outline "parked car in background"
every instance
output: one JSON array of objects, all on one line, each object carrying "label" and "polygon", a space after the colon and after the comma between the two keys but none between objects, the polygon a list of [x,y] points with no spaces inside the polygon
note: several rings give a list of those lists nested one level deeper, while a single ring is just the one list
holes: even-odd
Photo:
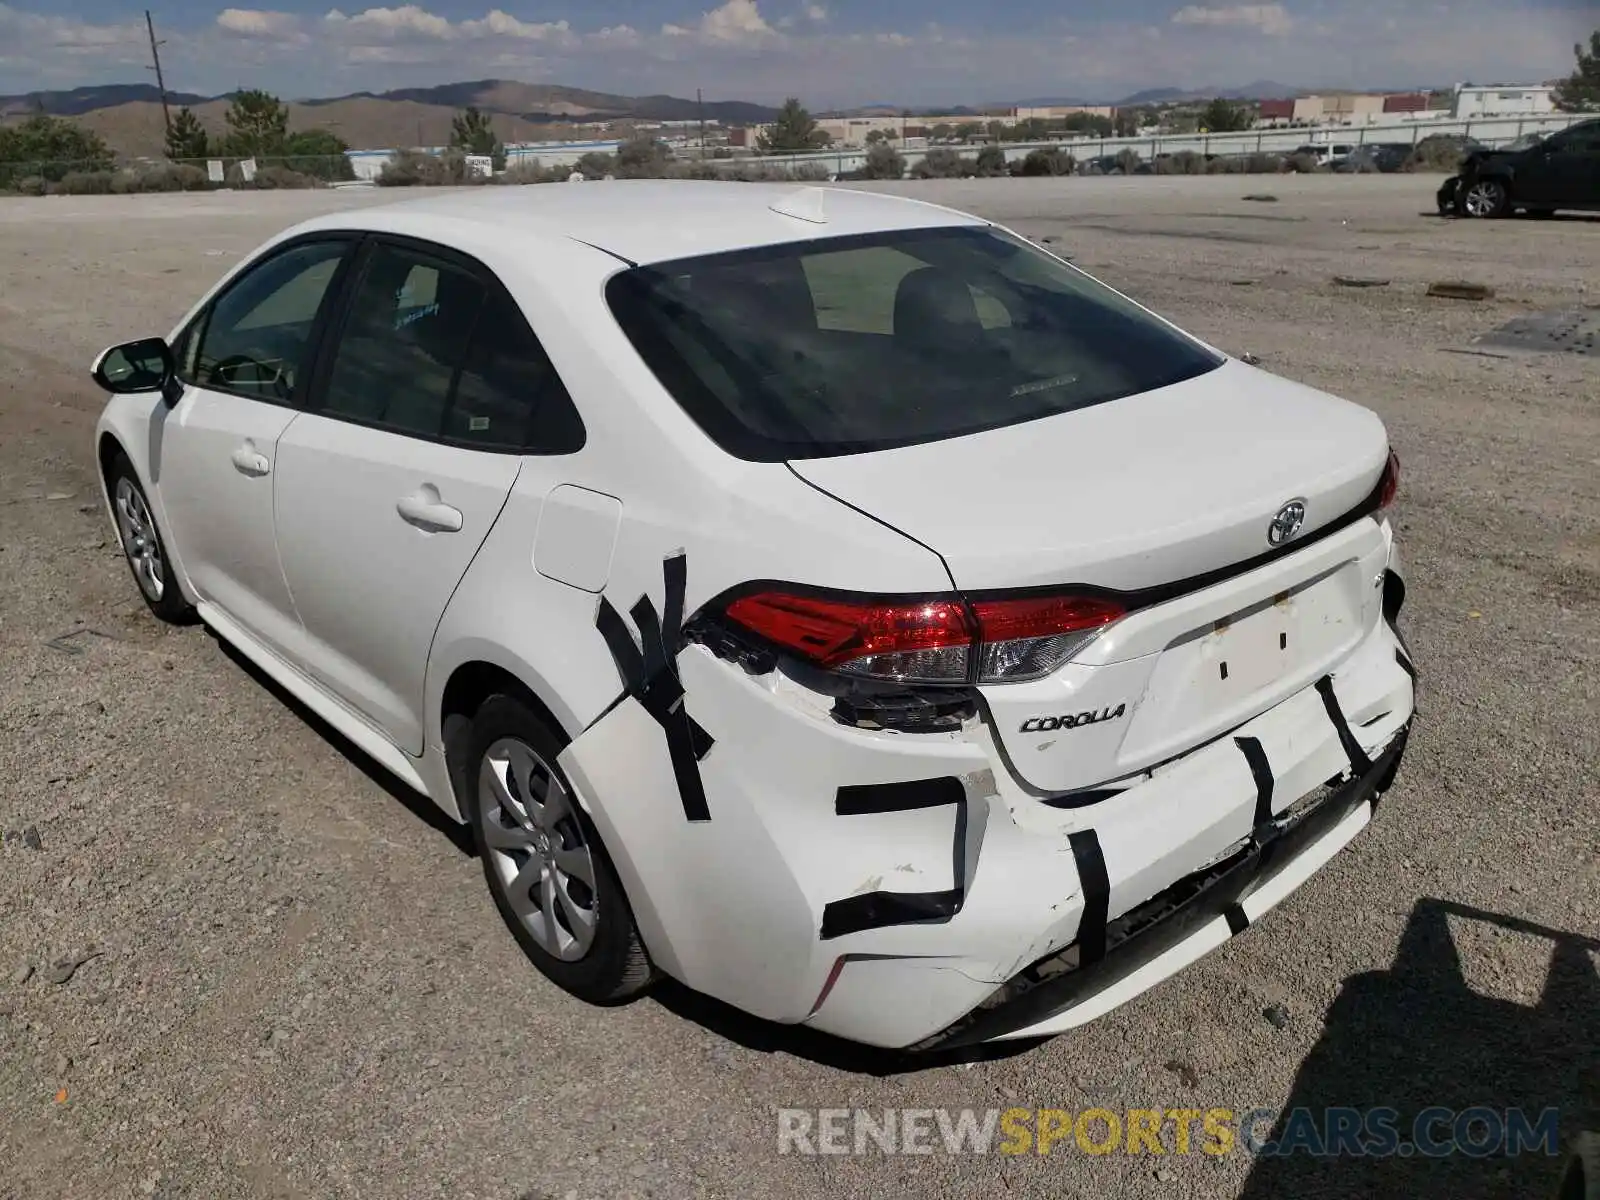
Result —
[{"label": "parked car in background", "polygon": [[1436,199],[1441,214],[1480,218],[1498,218],[1520,212],[1535,216],[1548,215],[1563,209],[1600,211],[1600,119],[1580,123],[1519,149],[1477,150],[1468,155],[1458,173],[1439,189]]},{"label": "parked car in background", "polygon": [[1357,146],[1349,155],[1332,160],[1331,167],[1336,173],[1395,173],[1401,171],[1411,156],[1413,147],[1407,143],[1371,143]]},{"label": "parked car in background", "polygon": [[[1413,719],[1415,666],[1395,622],[1406,594],[1390,511],[1399,471],[1383,422],[1369,410],[1230,358],[1045,250],[984,219],[906,198],[840,189],[702,182],[627,181],[458,193],[328,214],[281,233],[209,290],[169,334],[109,348],[92,367],[110,397],[95,434],[104,500],[137,587],[158,619],[203,622],[386,770],[471,828],[489,891],[521,948],[554,983],[592,1003],[619,1003],[662,973],[748,1013],[885,1047],[925,1047],[1048,1035],[1093,1019],[1176,973],[1265,915],[1361,833],[1395,776]],[[372,897],[399,954],[413,918]]]}]

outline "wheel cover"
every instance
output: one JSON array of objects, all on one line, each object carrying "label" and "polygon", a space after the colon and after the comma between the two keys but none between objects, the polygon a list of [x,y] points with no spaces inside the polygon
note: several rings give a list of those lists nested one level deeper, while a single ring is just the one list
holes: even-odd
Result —
[{"label": "wheel cover", "polygon": [[154,524],[140,489],[126,476],[118,479],[115,489],[114,506],[125,553],[136,580],[144,594],[152,601],[159,602],[164,594],[164,566]]},{"label": "wheel cover", "polygon": [[1465,205],[1469,213],[1474,216],[1488,216],[1498,209],[1500,202],[1500,190],[1497,184],[1490,182],[1475,183],[1468,191],[1465,200]]},{"label": "wheel cover", "polygon": [[583,959],[593,945],[599,914],[593,857],[567,790],[545,762],[527,743],[515,738],[502,738],[491,745],[480,763],[477,811],[492,881],[521,925],[541,948],[564,962]]}]

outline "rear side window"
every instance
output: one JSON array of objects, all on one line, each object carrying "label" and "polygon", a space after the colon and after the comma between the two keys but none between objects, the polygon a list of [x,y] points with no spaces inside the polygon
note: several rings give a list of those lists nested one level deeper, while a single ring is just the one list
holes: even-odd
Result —
[{"label": "rear side window", "polygon": [[1224,359],[1083,274],[1018,239],[988,227],[957,227],[830,239],[635,268],[613,277],[606,294],[618,323],[665,387],[713,440],[736,457],[764,461],[858,453],[954,437],[1063,413],[1181,382],[1216,368]]},{"label": "rear side window", "polygon": [[479,271],[411,247],[378,242],[372,247],[352,294],[347,318],[331,357],[322,404],[325,413],[405,434],[496,450],[568,454],[583,445],[583,426],[549,359],[513,299]]}]

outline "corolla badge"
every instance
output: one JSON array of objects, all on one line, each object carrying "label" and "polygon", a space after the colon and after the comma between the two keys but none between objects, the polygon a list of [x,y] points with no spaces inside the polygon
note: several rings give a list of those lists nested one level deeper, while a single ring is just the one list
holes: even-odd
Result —
[{"label": "corolla badge", "polygon": [[1281,507],[1269,523],[1266,540],[1273,546],[1282,546],[1295,537],[1304,525],[1306,507],[1304,500],[1294,500]]}]

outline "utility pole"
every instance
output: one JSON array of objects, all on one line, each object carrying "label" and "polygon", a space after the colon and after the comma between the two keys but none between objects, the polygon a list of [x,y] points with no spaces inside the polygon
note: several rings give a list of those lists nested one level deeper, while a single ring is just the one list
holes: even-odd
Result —
[{"label": "utility pole", "polygon": [[700,157],[703,161],[706,156],[706,130],[703,105],[703,96],[702,89],[697,88],[697,109],[700,133]]},{"label": "utility pole", "polygon": [[156,74],[163,112],[164,129],[169,135],[171,130],[171,119],[168,104],[168,98],[158,52],[159,46],[164,45],[164,41],[158,42],[155,37],[150,10],[145,10],[147,29],[153,61],[152,69]]}]

